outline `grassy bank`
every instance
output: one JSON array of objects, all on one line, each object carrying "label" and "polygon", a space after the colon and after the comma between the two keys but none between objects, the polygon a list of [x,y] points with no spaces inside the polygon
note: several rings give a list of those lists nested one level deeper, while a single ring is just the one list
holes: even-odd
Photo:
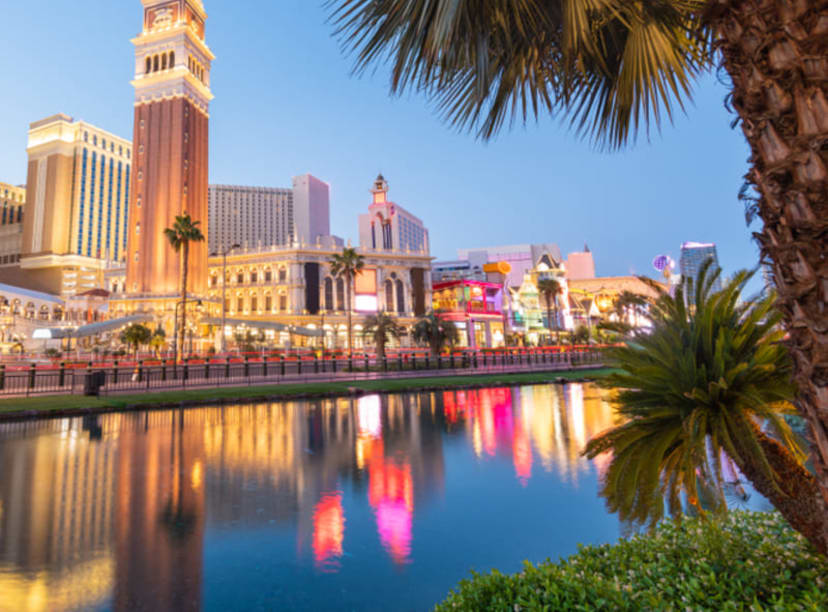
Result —
[{"label": "grassy bank", "polygon": [[465,388],[496,385],[541,384],[563,379],[577,381],[605,376],[609,369],[563,372],[506,374],[356,381],[318,382],[245,387],[226,387],[113,396],[100,398],[68,395],[10,399],[0,400],[0,419],[40,416],[57,416],[149,408],[186,406],[243,401],[268,401],[358,395],[365,393],[373,393]]}]

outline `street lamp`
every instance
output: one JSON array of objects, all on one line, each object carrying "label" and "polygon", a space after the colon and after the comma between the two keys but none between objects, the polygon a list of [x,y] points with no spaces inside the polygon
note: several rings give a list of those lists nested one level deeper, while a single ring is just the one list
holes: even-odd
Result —
[{"label": "street lamp", "polygon": [[220,254],[222,257],[222,280],[221,327],[221,352],[223,355],[226,351],[226,334],[225,330],[226,326],[226,267],[227,255],[235,249],[241,248],[239,244],[235,244],[225,249],[223,249],[221,253],[214,252],[209,255],[212,257]]}]

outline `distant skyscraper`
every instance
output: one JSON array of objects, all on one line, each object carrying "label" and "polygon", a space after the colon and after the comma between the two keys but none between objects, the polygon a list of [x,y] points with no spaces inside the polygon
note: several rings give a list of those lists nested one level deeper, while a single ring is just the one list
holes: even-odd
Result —
[{"label": "distant skyscraper", "polygon": [[[680,265],[680,271],[682,276],[682,280],[689,278],[694,280],[693,287],[691,287],[687,293],[686,298],[688,302],[695,300],[695,284],[702,266],[709,260],[713,261],[708,273],[709,274],[713,272],[720,267],[718,261],[717,252],[715,244],[711,243],[686,242],[681,246]],[[720,276],[713,287],[714,292],[722,289],[722,281]]]},{"label": "distant skyscraper", "polygon": [[[181,256],[170,247],[163,230],[172,226],[177,216],[187,214],[200,223],[201,231],[208,236],[208,142],[209,104],[213,97],[210,88],[210,70],[214,56],[205,41],[205,21],[207,17],[201,0],[141,0],[144,8],[142,33],[132,41],[135,47],[135,77],[132,83],[135,89],[134,136],[135,157],[128,237],[127,272],[127,293],[170,298],[180,294]],[[189,292],[202,296],[207,291],[207,241],[190,244],[188,272]]]},{"label": "distant skyscraper", "polygon": [[307,174],[293,178],[294,189],[227,185],[211,185],[209,189],[209,220],[210,232],[208,239],[210,252],[216,252],[237,244],[246,247],[288,246],[296,242],[302,244],[315,244],[318,238],[330,235],[329,212],[329,184]]},{"label": "distant skyscraper", "polygon": [[359,216],[359,226],[360,246],[367,249],[380,250],[397,250],[402,252],[423,253],[429,251],[429,234],[422,221],[397,204],[388,200],[388,183],[381,174],[376,179],[372,191],[373,201],[369,208],[369,213]]}]

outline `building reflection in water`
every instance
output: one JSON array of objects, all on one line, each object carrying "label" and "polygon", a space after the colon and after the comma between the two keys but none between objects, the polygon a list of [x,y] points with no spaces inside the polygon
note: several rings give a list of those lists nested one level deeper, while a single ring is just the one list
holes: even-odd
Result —
[{"label": "building reflection in water", "polygon": [[[393,565],[404,566],[415,561],[415,509],[425,507],[434,496],[442,494],[445,478],[443,446],[446,436],[465,439],[477,461],[506,460],[512,463],[517,481],[527,487],[539,468],[574,484],[590,464],[579,455],[589,438],[612,424],[612,411],[598,390],[580,384],[367,397],[302,403],[268,404],[113,415],[90,418],[0,425],[0,610],[147,609],[161,611],[201,609],[205,534],[243,528],[288,529],[296,534],[298,563],[306,561],[319,572],[340,571],[347,548],[372,537]],[[370,511],[375,529],[373,536],[347,529],[346,508],[353,512]]]}]

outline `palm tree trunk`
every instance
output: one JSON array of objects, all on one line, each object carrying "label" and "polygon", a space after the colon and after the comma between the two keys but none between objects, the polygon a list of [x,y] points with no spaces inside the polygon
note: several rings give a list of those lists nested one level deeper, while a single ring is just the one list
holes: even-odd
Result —
[{"label": "palm tree trunk", "polygon": [[352,355],[352,319],[351,280],[351,276],[346,274],[346,307],[347,321],[348,353],[350,358]]},{"label": "palm tree trunk", "polygon": [[187,292],[188,270],[189,244],[186,240],[183,242],[182,271],[181,292],[182,296],[181,317],[181,326],[179,332],[179,354],[183,355],[185,350],[184,341],[186,333],[186,310]]},{"label": "palm tree trunk", "polygon": [[[732,457],[743,475],[751,482],[755,489],[769,500],[795,529],[806,537],[821,554],[828,555],[828,516],[822,510],[822,496],[815,478],[806,468],[799,464],[791,454],[782,444],[763,433],[755,424],[751,423],[756,437],[765,454],[772,469],[779,476],[775,484],[769,477],[765,471],[737,457]],[[744,457],[750,456],[743,441],[737,438],[733,440],[737,451]]]},{"label": "palm tree trunk", "polygon": [[546,297],[547,317],[548,327],[550,334],[550,343],[553,335],[552,325],[551,306],[550,300],[548,294]]},{"label": "palm tree trunk", "polygon": [[555,323],[556,337],[556,345],[560,345],[560,330],[558,314],[558,308],[556,299],[555,297],[554,306]]},{"label": "palm tree trunk", "polygon": [[779,296],[778,305],[784,316],[799,389],[798,409],[808,423],[817,483],[822,493],[821,515],[828,516],[828,319],[825,308],[828,289],[828,268],[825,257],[828,220],[828,99],[825,82],[828,77],[828,38],[826,24],[828,0],[713,0],[708,15],[716,31],[724,65],[733,83],[732,105],[741,118],[743,131],[751,147],[753,166],[745,178],[761,194],[755,210],[764,222],[758,238],[764,259],[770,263]]}]

